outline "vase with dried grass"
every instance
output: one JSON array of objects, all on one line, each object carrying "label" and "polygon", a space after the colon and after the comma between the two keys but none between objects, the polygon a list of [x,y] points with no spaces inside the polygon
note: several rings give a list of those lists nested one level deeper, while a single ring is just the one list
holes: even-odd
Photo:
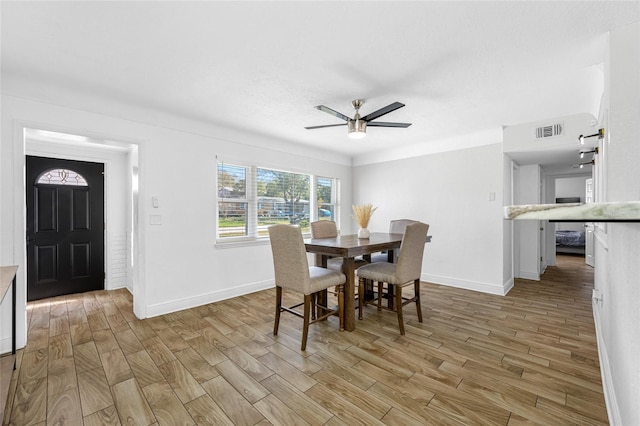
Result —
[{"label": "vase with dried grass", "polygon": [[358,231],[358,238],[364,239],[369,238],[370,234],[368,227],[369,222],[372,215],[378,207],[373,207],[372,204],[366,204],[362,205],[353,205],[352,207],[357,221],[360,227]]}]

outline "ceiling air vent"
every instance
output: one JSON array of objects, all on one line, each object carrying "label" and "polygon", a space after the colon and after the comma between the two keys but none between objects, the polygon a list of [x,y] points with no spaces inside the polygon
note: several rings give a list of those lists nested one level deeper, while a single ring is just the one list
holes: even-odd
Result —
[{"label": "ceiling air vent", "polygon": [[563,123],[557,123],[552,125],[537,127],[535,133],[536,140],[537,139],[553,137],[563,135],[563,127],[564,129]]}]

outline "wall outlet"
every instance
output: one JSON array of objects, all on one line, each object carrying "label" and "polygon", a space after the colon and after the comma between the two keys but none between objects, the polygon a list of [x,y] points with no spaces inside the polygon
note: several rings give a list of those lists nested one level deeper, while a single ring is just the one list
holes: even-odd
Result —
[{"label": "wall outlet", "polygon": [[600,306],[602,306],[603,300],[603,294],[601,290],[597,289],[593,289],[592,294],[592,301],[596,304]]}]

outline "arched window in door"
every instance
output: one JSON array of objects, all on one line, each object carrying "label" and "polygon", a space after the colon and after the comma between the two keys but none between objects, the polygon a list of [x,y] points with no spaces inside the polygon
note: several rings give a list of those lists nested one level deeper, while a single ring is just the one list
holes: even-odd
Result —
[{"label": "arched window in door", "polygon": [[86,179],[78,173],[72,170],[59,168],[61,169],[53,169],[45,172],[40,175],[37,181],[38,184],[65,185],[74,186],[88,186]]}]

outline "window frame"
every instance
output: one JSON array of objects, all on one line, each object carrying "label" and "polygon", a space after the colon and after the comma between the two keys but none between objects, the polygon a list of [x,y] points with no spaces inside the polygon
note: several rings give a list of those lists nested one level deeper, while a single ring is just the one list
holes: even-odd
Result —
[{"label": "window frame", "polygon": [[[59,167],[46,170],[39,175],[36,180],[36,184],[47,185],[69,186],[80,187],[89,187],[88,182],[84,176],[75,170],[68,168]],[[60,181],[51,181],[53,176],[53,172],[57,172],[60,177]],[[69,175],[63,177],[63,173]],[[48,178],[45,176],[51,176]]]},{"label": "window frame", "polygon": [[[340,179],[336,177],[321,176],[305,172],[286,170],[266,165],[250,165],[243,161],[223,161],[219,159],[216,162],[215,185],[216,189],[215,216],[215,233],[216,245],[222,246],[226,245],[268,241],[269,236],[259,236],[258,219],[258,200],[257,189],[258,169],[264,169],[277,172],[308,176],[309,184],[309,223],[318,220],[318,206],[317,191],[318,179],[330,179],[332,184],[331,204],[334,208],[332,219],[339,225],[340,197]],[[229,202],[247,202],[246,215],[246,235],[227,237],[220,237],[220,203]],[[245,197],[241,199],[220,197],[219,179],[220,175],[219,169],[220,165],[225,166],[239,167],[245,169]],[[310,236],[310,230],[302,231],[305,237]]]},{"label": "window frame", "polygon": [[334,220],[339,231],[340,228],[339,215],[339,204],[340,180],[337,178],[328,177],[326,176],[314,175],[312,184],[313,190],[313,194],[310,196],[315,204],[312,208],[316,216],[316,220],[323,220],[318,217],[318,211],[322,208],[319,204],[318,195],[318,181],[321,179],[326,179],[331,181],[331,198],[330,202],[324,202],[322,206],[327,205],[334,207],[329,220]]}]

